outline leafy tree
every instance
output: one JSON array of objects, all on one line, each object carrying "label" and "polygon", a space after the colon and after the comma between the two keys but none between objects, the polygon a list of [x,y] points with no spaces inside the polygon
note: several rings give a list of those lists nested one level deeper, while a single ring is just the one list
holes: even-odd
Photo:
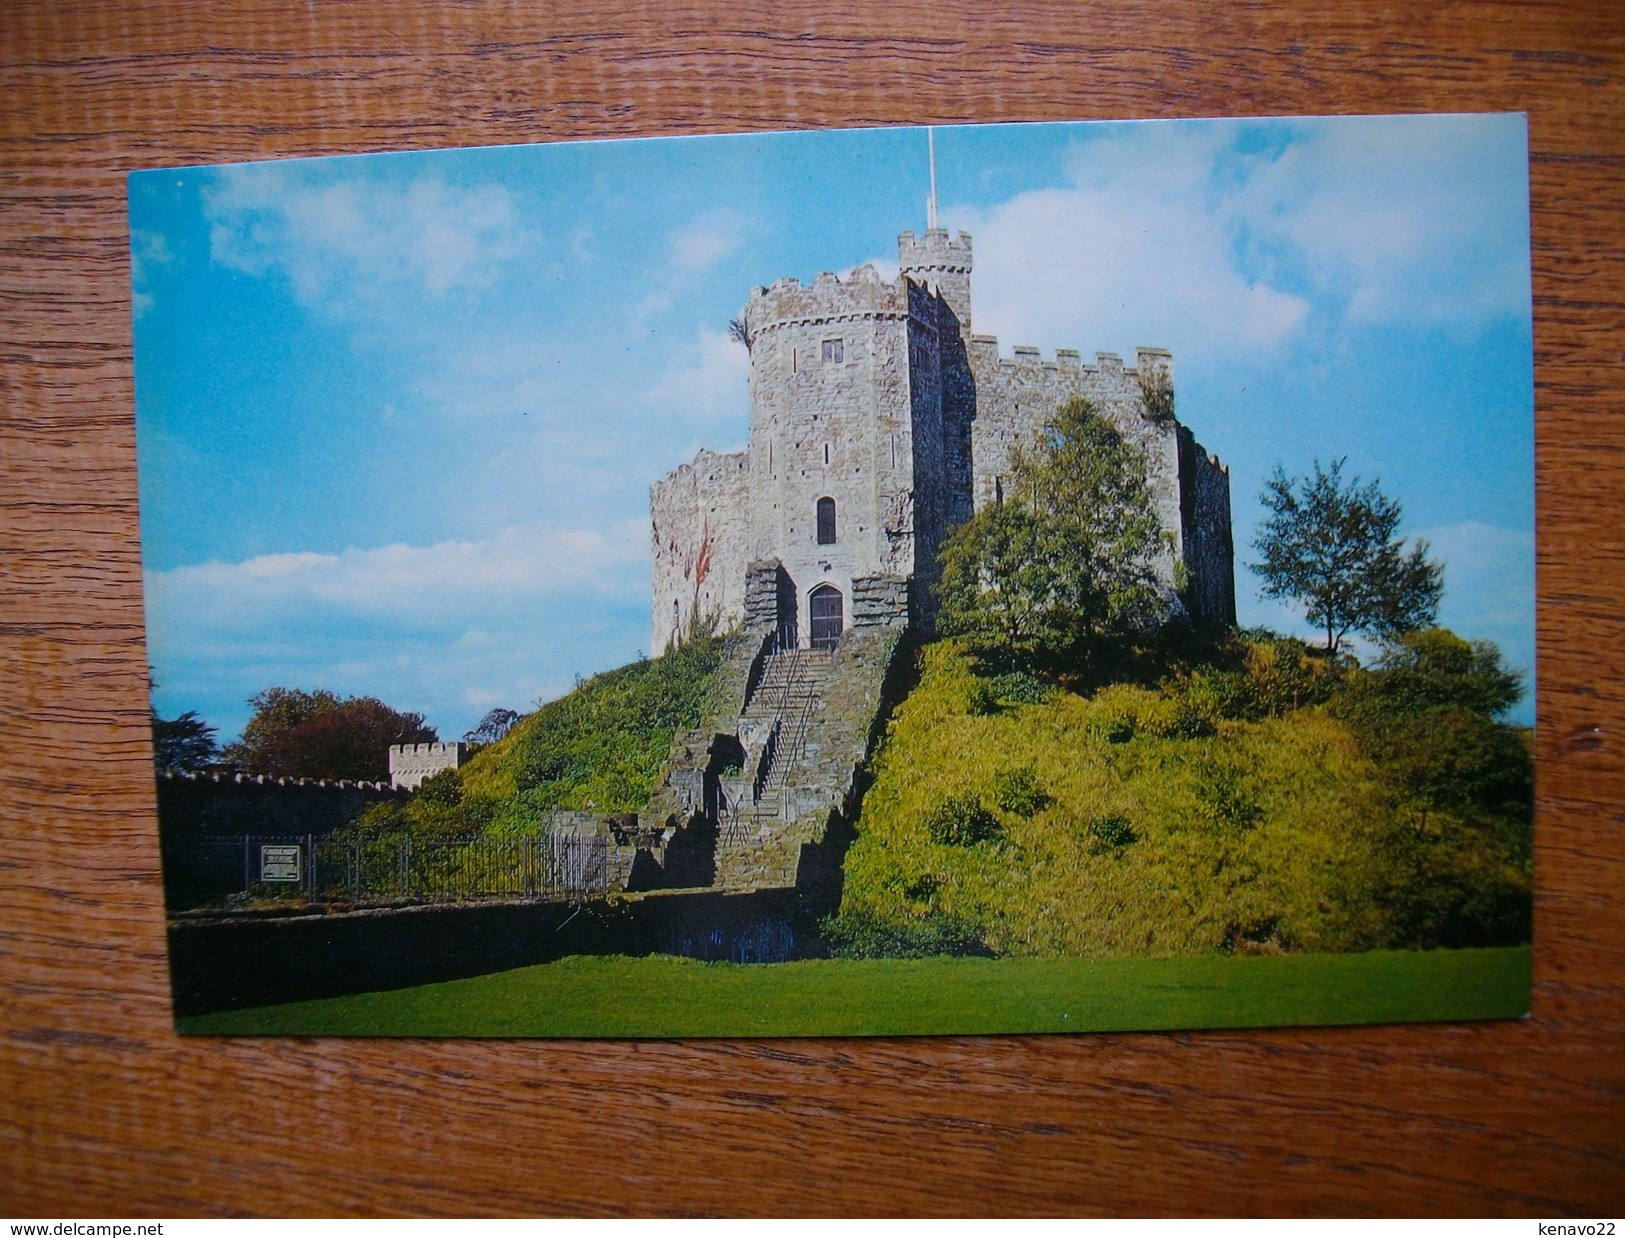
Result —
[{"label": "leafy tree", "polygon": [[159,773],[177,773],[201,770],[218,759],[220,752],[215,729],[190,710],[171,720],[162,719],[154,708],[151,713],[151,720],[155,764]]},{"label": "leafy tree", "polygon": [[516,710],[498,707],[489,711],[475,728],[465,733],[464,740],[473,745],[485,745],[496,742],[504,738],[521,716]]},{"label": "leafy tree", "polygon": [[1522,696],[1521,676],[1504,665],[1492,642],[1469,643],[1442,628],[1405,634],[1371,669],[1349,675],[1331,703],[1333,712],[1348,723],[1363,753],[1375,764],[1395,811],[1373,815],[1381,823],[1380,850],[1390,869],[1378,892],[1399,941],[1424,947],[1493,945],[1528,940],[1530,911],[1529,870],[1532,855],[1533,761],[1526,732],[1496,719]]},{"label": "leafy tree", "polygon": [[1518,850],[1527,850],[1527,833],[1532,811],[1533,763],[1524,738],[1517,728],[1496,720],[1522,696],[1521,674],[1506,667],[1492,641],[1468,642],[1443,628],[1405,634],[1395,646],[1385,651],[1374,668],[1349,678],[1333,702],[1333,712],[1351,724],[1363,750],[1376,762],[1403,802],[1431,807],[1463,817],[1490,817],[1512,824]]},{"label": "leafy tree", "polygon": [[254,712],[241,741],[226,748],[225,757],[250,774],[336,779],[379,780],[388,778],[388,748],[395,744],[434,742],[439,738],[421,714],[397,711],[373,697],[342,698],[323,689],[310,692],[273,686],[250,699]]},{"label": "leafy tree", "polygon": [[269,773],[269,751],[280,738],[320,713],[337,707],[341,698],[325,690],[311,692],[281,687],[271,687],[259,693],[248,702],[253,712],[240,740],[226,747],[224,757],[248,773]]},{"label": "leafy tree", "polygon": [[1263,561],[1248,566],[1264,579],[1264,595],[1304,603],[1309,621],[1326,631],[1326,651],[1336,653],[1344,637],[1353,631],[1387,641],[1433,624],[1443,590],[1442,567],[1427,558],[1427,543],[1419,538],[1407,554],[1397,530],[1402,515],[1399,504],[1382,493],[1376,480],[1362,487],[1358,478],[1343,480],[1341,458],[1324,470],[1317,459],[1313,475],[1293,480],[1279,466],[1260,497],[1271,515],[1253,542]]},{"label": "leafy tree", "polygon": [[1079,653],[1091,639],[1146,628],[1159,613],[1159,592],[1151,562],[1160,548],[1160,530],[1146,490],[1144,457],[1084,400],[1076,398],[1058,409],[1055,423],[1036,446],[1016,449],[1004,502],[986,507],[949,537],[942,552],[938,624],[944,635],[965,637],[972,648],[1028,660],[1059,660]]},{"label": "leafy tree", "polygon": [[1523,676],[1504,665],[1499,648],[1491,641],[1468,642],[1447,629],[1433,628],[1407,633],[1383,651],[1370,675],[1363,681],[1395,712],[1417,713],[1432,707],[1454,706],[1498,718],[1523,696]]}]

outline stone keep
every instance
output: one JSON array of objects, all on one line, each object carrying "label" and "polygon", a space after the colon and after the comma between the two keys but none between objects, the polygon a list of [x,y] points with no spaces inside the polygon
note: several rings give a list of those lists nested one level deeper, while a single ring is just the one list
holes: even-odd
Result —
[{"label": "stone keep", "polygon": [[1064,401],[1083,396],[1145,455],[1149,494],[1166,536],[1156,567],[1173,601],[1201,622],[1234,623],[1235,613],[1228,470],[1145,392],[1159,381],[1171,392],[1171,356],[1161,349],[1138,348],[1133,366],[1106,352],[1086,366],[1078,352],[1063,349],[1046,362],[1035,348],[1019,346],[1002,358],[996,337],[972,334],[970,234],[933,229],[899,237],[899,276],[887,283],[867,264],[843,280],[827,272],[807,287],[790,278],[753,290],[741,318],[750,358],[751,425],[746,450],[724,454],[705,451],[652,486],[653,650],[669,649],[697,616],[777,630],[779,647],[827,646],[847,629],[912,624],[931,632],[938,556],[947,533],[985,504],[1002,501],[1012,445],[1037,437]]}]

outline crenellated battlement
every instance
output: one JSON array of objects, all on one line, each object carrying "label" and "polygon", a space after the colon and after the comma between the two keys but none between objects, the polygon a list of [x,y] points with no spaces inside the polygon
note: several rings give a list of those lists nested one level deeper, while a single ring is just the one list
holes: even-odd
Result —
[{"label": "crenellated battlement", "polygon": [[467,758],[468,745],[464,743],[427,742],[401,745],[391,745],[388,754],[392,787],[414,790],[427,778],[446,769],[458,769]]},{"label": "crenellated battlement", "polygon": [[901,232],[898,240],[900,269],[905,273],[928,270],[948,271],[968,275],[972,269],[972,239],[969,233],[962,231],[951,237],[947,229],[930,229],[918,237],[911,229]]},{"label": "crenellated battlement", "polygon": [[907,293],[901,281],[887,283],[870,264],[862,265],[843,279],[827,271],[807,286],[790,277],[753,290],[742,316],[748,335],[753,341],[762,333],[786,326],[800,326],[866,319],[902,319],[908,312]]},{"label": "crenellated battlement", "polygon": [[1126,366],[1121,356],[1113,352],[1096,352],[1093,364],[1084,364],[1080,350],[1057,348],[1052,359],[1044,359],[1038,347],[1022,344],[1012,346],[1010,356],[1001,355],[998,337],[985,334],[971,336],[970,354],[974,363],[983,367],[1031,368],[1138,379],[1141,374],[1158,374],[1171,379],[1171,353],[1166,349],[1142,346],[1136,349],[1134,366]]},{"label": "crenellated battlement", "polygon": [[340,779],[322,779],[268,775],[252,775],[239,772],[207,771],[163,771],[158,776],[161,782],[183,782],[342,790],[357,790],[373,792],[387,792],[398,789],[382,781]]},{"label": "crenellated battlement", "polygon": [[392,755],[427,757],[443,755],[455,751],[461,756],[466,752],[467,744],[460,742],[453,743],[439,742],[424,742],[405,745],[390,745],[390,751]]}]

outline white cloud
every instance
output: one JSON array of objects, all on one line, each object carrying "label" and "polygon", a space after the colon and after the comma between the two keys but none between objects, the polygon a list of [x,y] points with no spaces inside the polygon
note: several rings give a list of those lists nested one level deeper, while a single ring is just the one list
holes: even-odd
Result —
[{"label": "white cloud", "polygon": [[873,267],[883,281],[888,282],[894,282],[899,274],[899,260],[895,252],[888,255],[873,257],[857,264],[842,279],[848,279],[858,270],[867,265]]},{"label": "white cloud", "polygon": [[424,710],[446,738],[462,733],[495,703],[521,708],[569,689],[573,675],[627,662],[647,639],[648,523],[638,518],[606,532],[515,526],[486,541],[390,546],[332,554],[301,552],[265,555],[234,563],[213,562],[146,575],[150,655],[160,670],[159,709],[200,708],[228,739],[247,721],[247,699],[270,684],[326,688],[343,693],[375,695],[399,707]]},{"label": "white cloud", "polygon": [[1445,565],[1445,592],[1439,621],[1467,638],[1495,640],[1511,664],[1528,668],[1534,663],[1536,537],[1532,531],[1508,529],[1474,521],[1424,530],[1419,534],[1429,542],[1430,556]]},{"label": "white cloud", "polygon": [[1203,356],[1240,347],[1267,348],[1284,342],[1309,316],[1307,299],[1239,273],[1227,221],[1212,212],[1193,209],[1197,169],[1175,167],[1106,187],[1083,186],[1027,192],[985,213],[954,212],[951,223],[972,232],[975,240],[974,329],[1000,335],[1004,348],[1017,343],[1129,353],[1136,344],[1167,346],[1184,356]]},{"label": "white cloud", "polygon": [[130,239],[130,256],[133,314],[138,317],[148,312],[154,304],[154,296],[144,287],[151,275],[151,266],[171,264],[174,256],[163,233],[143,229],[132,229]]},{"label": "white cloud", "polygon": [[722,332],[701,328],[679,363],[666,371],[648,392],[648,402],[660,413],[698,430],[744,428],[749,422],[749,355],[744,345]]},{"label": "white cloud", "polygon": [[399,544],[369,549],[349,549],[340,554],[300,552],[263,555],[235,563],[213,562],[147,574],[148,598],[154,614],[178,618],[187,629],[251,630],[274,618],[317,614],[353,616],[364,620],[465,624],[482,614],[519,609],[545,597],[580,593],[635,599],[646,591],[647,523],[635,519],[607,532],[512,526],[486,541],[448,541],[428,546]]},{"label": "white cloud", "polygon": [[339,309],[351,298],[363,300],[389,296],[403,285],[438,299],[452,289],[485,286],[529,241],[510,192],[500,185],[457,186],[429,177],[401,185],[359,178],[327,182],[317,179],[322,173],[280,163],[224,167],[204,194],[204,213],[211,226],[211,257],[225,267],[258,275],[280,270],[307,304]]},{"label": "white cloud", "polygon": [[1135,344],[1159,344],[1197,361],[1240,349],[1271,350],[1293,345],[1312,315],[1324,315],[1329,330],[1348,320],[1476,329],[1489,319],[1529,312],[1525,170],[1504,127],[1517,118],[1419,117],[1282,123],[1244,147],[1235,124],[1124,126],[1077,146],[1070,165],[1071,186],[1027,192],[984,211],[950,210],[948,224],[973,232],[976,248],[974,325],[1003,342],[1128,352]]},{"label": "white cloud", "polygon": [[1304,129],[1277,159],[1260,162],[1237,198],[1237,208],[1253,228],[1271,231],[1301,253],[1308,277],[1316,287],[1347,297],[1348,315],[1359,320],[1466,325],[1488,317],[1529,313],[1530,271],[1524,244],[1528,227],[1526,166],[1511,158],[1508,126],[1519,124],[1517,117],[1435,116],[1406,118],[1354,118]]},{"label": "white cloud", "polygon": [[680,292],[703,276],[719,262],[738,248],[747,225],[737,214],[727,210],[719,210],[706,215],[674,231],[670,237],[667,267],[663,275],[651,278],[647,292],[633,307],[630,322],[640,331],[651,318],[666,314],[674,305]]},{"label": "white cloud", "polygon": [[675,232],[671,242],[671,258],[675,269],[688,274],[697,274],[708,269],[721,259],[737,249],[741,241],[742,224],[738,217],[730,213],[723,212],[707,216]]}]

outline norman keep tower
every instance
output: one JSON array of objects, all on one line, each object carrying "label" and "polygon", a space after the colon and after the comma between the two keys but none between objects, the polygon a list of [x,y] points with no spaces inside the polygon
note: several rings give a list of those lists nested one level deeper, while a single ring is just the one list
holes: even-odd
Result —
[{"label": "norman keep tower", "polygon": [[750,358],[751,433],[744,452],[700,454],[652,486],[653,650],[669,648],[697,615],[776,630],[780,647],[831,647],[852,628],[932,624],[938,552],[948,531],[986,503],[1000,502],[1012,444],[1039,433],[1062,402],[1081,395],[1146,455],[1148,489],[1167,538],[1156,566],[1171,600],[1200,621],[1235,621],[1228,471],[1184,427],[1145,398],[1141,377],[1171,380],[1171,358],[1163,349],[1139,348],[1132,368],[1107,352],[1085,366],[1079,353],[1063,349],[1046,362],[1034,348],[1019,346],[1002,358],[995,337],[972,334],[971,237],[933,228],[899,237],[899,276],[888,283],[867,265],[842,280],[826,272],[807,287],[790,278],[754,290],[741,318]]}]

